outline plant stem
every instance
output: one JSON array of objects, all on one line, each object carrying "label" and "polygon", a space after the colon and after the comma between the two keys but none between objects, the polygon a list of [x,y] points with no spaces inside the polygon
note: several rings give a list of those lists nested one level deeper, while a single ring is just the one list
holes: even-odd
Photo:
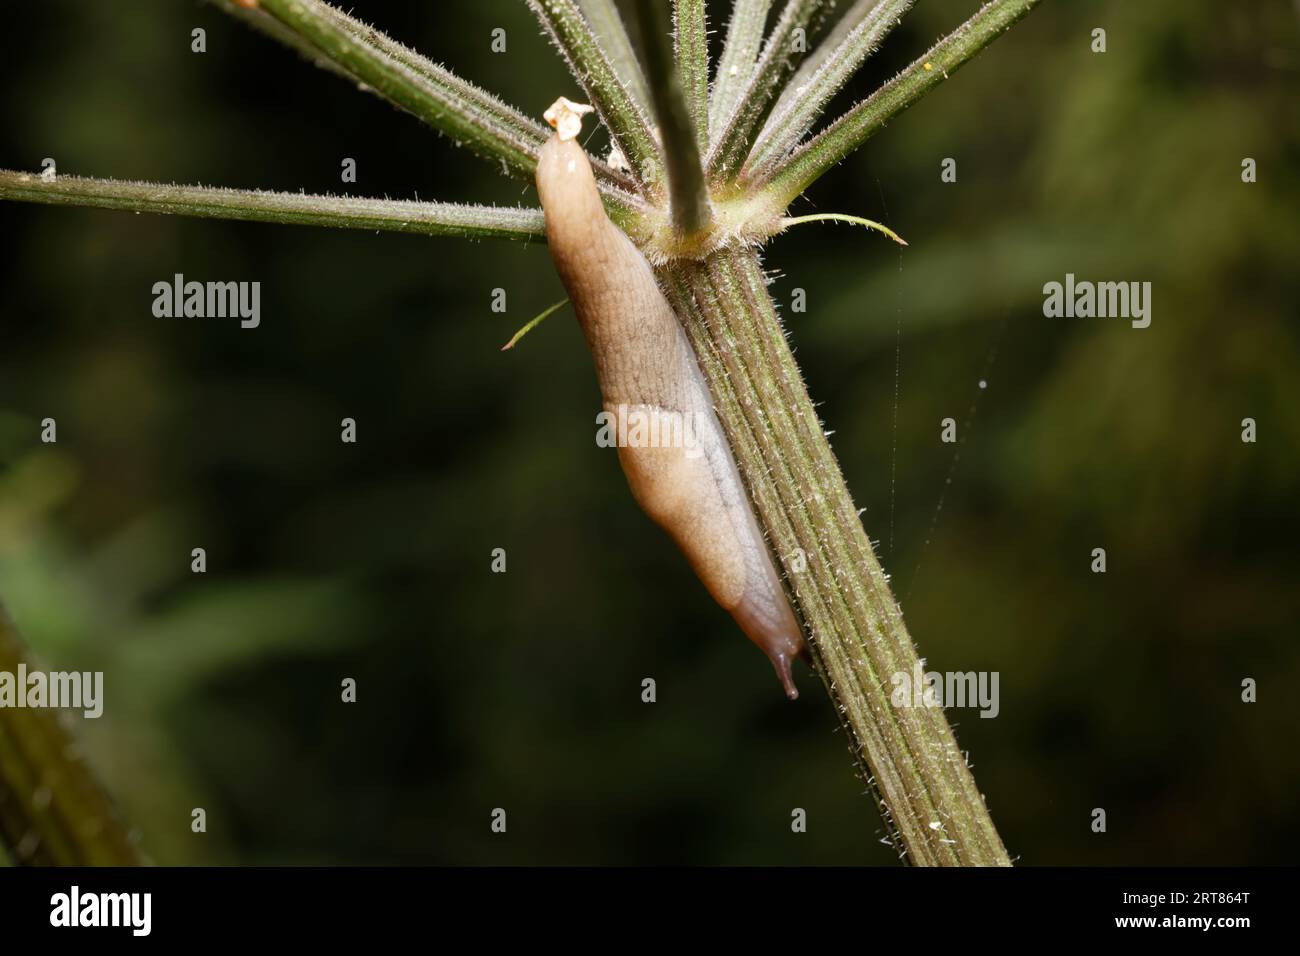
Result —
[{"label": "plant stem", "polygon": [[911,679],[920,661],[816,414],[766,288],[766,279],[755,252],[724,250],[699,263],[683,262],[661,269],[661,278],[687,329],[760,520],[786,573],[796,606],[807,627],[813,660],[846,730],[855,762],[874,793],[894,846],[907,861],[919,865],[1007,865],[1011,864],[941,708],[893,706],[890,677],[903,672]]},{"label": "plant stem", "polygon": [[582,86],[610,134],[611,139],[621,150],[633,168],[645,182],[656,182],[661,156],[647,117],[622,81],[573,0],[526,0],[539,20],[552,36],[557,48]]},{"label": "plant stem", "polygon": [[[447,89],[462,103],[470,120],[477,111],[483,111],[494,117],[528,143],[534,155],[551,135],[551,130],[541,121],[528,116],[419,53],[359,20],[333,7],[326,7],[333,20],[376,49],[400,62],[418,74]],[[638,184],[627,173],[613,170],[603,160],[591,158],[599,185],[615,187],[630,196],[639,192]],[[634,77],[644,84],[638,66]],[[609,189],[606,194],[615,195]]]},{"label": "plant stem", "polygon": [[662,140],[669,187],[670,212],[675,232],[684,237],[694,236],[710,224],[712,215],[697,137],[697,130],[688,99],[684,94],[681,48],[675,58],[669,35],[671,25],[667,8],[660,0],[638,0],[636,10],[644,47],[653,102]]},{"label": "plant stem", "polygon": [[745,176],[752,169],[766,171],[783,159],[811,129],[825,106],[856,72],[898,22],[915,0],[882,0],[877,4],[867,9],[842,39],[828,38],[818,50],[833,43],[820,66],[807,75],[800,70],[782,94],[758,137],[745,165]]},{"label": "plant stem", "polygon": [[[675,57],[680,86],[695,129],[695,139],[700,148],[706,148],[709,136],[708,123],[708,78],[709,68],[707,14],[705,0],[674,0],[674,19]],[[637,0],[642,8],[657,0]]]},{"label": "plant stem", "polygon": [[772,0],[734,0],[726,37],[713,87],[710,108],[710,135],[716,135],[731,116],[740,93],[748,84],[759,52]]},{"label": "plant stem", "polygon": [[650,99],[646,82],[615,0],[578,0],[578,4],[607,59],[637,104],[644,110],[650,109]]},{"label": "plant stem", "polygon": [[[468,120],[481,115],[491,116],[510,131],[534,156],[550,135],[550,130],[542,123],[525,115],[487,92],[462,79],[449,70],[363,22],[327,4],[320,4],[320,11],[326,18],[360,42],[400,64],[443,92],[451,101],[459,103],[459,111]],[[364,83],[363,79],[331,57],[306,37],[260,8],[243,7],[230,0],[209,0],[224,12],[300,54],[314,65],[360,86],[400,108],[405,108],[403,103]],[[630,191],[635,189],[635,183],[625,175],[614,171],[600,161],[593,161],[593,167],[599,180]],[[515,172],[532,173],[526,169]]]},{"label": "plant stem", "polygon": [[[57,711],[41,708],[0,707],[0,842],[19,865],[130,866],[144,863],[141,853],[93,771],[85,761]],[[16,675],[21,663],[32,669],[19,635],[4,609],[0,605],[0,671]]]},{"label": "plant stem", "polygon": [[733,111],[725,120],[709,150],[706,165],[711,176],[723,177],[738,171],[750,149],[753,137],[767,115],[775,97],[783,88],[806,51],[807,35],[814,17],[821,8],[824,0],[788,0],[764,46],[746,85],[737,97]]},{"label": "plant stem", "polygon": [[787,96],[795,89],[802,85],[825,63],[863,19],[874,16],[878,7],[889,0],[854,0],[853,5],[834,21],[831,27],[804,59],[792,77],[789,85],[782,95]]},{"label": "plant stem", "polygon": [[340,64],[334,62],[307,39],[259,8],[243,6],[233,0],[208,0],[224,13],[242,22],[294,51],[314,65],[350,82],[357,83],[358,79]]},{"label": "plant stem", "polygon": [[0,198],[53,205],[80,206],[210,218],[476,238],[544,239],[544,219],[541,209],[384,200],[117,181],[61,175],[49,181],[36,174],[0,170]]},{"label": "plant stem", "polygon": [[880,232],[897,243],[904,246],[909,245],[894,230],[878,222],[852,215],[839,213],[818,213],[803,216],[784,218],[778,221],[782,231],[794,226],[807,223],[830,221],[844,222],[865,227]]},{"label": "plant stem", "polygon": [[[551,132],[538,122],[415,51],[329,4],[313,0],[311,11],[300,11],[300,19],[277,19],[262,8],[276,7],[275,0],[266,0],[259,9],[247,9],[228,0],[213,0],[220,8],[304,56],[318,66],[354,82],[453,137],[460,146],[465,129],[474,131],[464,142],[486,158],[500,161],[503,172],[531,179],[535,171],[537,154]],[[629,232],[638,233],[648,208],[640,194],[640,184],[625,172],[614,170],[600,158],[590,158],[609,215]],[[589,0],[593,9],[610,0]],[[365,55],[356,54],[354,45],[365,47]]]},{"label": "plant stem", "polygon": [[502,111],[517,115],[505,105],[445,70],[432,73],[403,62],[357,35],[341,18],[340,12],[319,0],[259,0],[259,6],[294,33],[310,42],[324,56],[380,94],[482,156],[502,162],[506,170],[525,178],[533,174],[538,143],[530,124],[506,118]]},{"label": "plant stem", "polygon": [[863,144],[867,139],[971,59],[1032,9],[1041,0],[991,0],[960,27],[945,37],[890,81],[837,120],[828,128],[794,152],[789,159],[767,175],[757,175],[746,184],[768,193],[774,207],[785,208],[816,180]]}]

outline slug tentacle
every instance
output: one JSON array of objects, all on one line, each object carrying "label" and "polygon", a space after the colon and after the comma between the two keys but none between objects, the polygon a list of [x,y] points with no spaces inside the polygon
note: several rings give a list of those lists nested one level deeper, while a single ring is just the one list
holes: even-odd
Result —
[{"label": "slug tentacle", "polygon": [[687,337],[643,254],[605,214],[587,155],[574,138],[578,132],[563,101],[547,113],[559,131],[539,151],[536,181],[545,215],[548,243],[557,271],[568,292],[595,363],[608,428],[619,437],[617,454],[634,496],[645,512],[671,535],[715,600],[732,614],[748,637],[768,655],[789,698],[798,697],[791,674],[791,661],[803,651],[802,636],[713,408],[710,394]]}]

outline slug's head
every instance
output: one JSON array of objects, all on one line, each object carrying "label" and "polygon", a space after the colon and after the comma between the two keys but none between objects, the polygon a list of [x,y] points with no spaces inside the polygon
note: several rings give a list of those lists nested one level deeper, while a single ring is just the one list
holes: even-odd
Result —
[{"label": "slug's head", "polygon": [[[769,210],[743,194],[730,199],[715,195],[712,204],[714,219],[707,228],[690,237],[681,236],[673,228],[666,189],[646,184],[648,201],[631,223],[624,222],[623,227],[650,262],[657,266],[675,259],[698,259],[719,248],[736,243],[747,245],[762,241],[784,228],[779,223],[781,210]],[[537,177],[540,190],[545,174],[543,164],[556,153],[555,144],[572,145],[573,155],[581,151],[584,162],[589,162],[577,141],[582,131],[583,118],[594,111],[594,107],[559,97],[542,116],[557,133],[539,151]],[[615,144],[607,161],[608,167],[630,172],[631,168],[621,150]]]},{"label": "slug's head", "polygon": [[539,150],[535,181],[545,216],[548,244],[561,276],[573,297],[575,293],[574,284],[585,285],[583,271],[578,265],[593,245],[603,245],[602,236],[607,219],[599,195],[590,161],[576,138],[581,132],[582,116],[592,111],[592,107],[574,103],[561,96],[543,115],[556,132]]}]

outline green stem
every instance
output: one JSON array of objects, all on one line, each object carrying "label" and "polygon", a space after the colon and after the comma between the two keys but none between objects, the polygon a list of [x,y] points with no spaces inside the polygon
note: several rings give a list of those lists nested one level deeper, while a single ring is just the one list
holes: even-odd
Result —
[{"label": "green stem", "polygon": [[227,15],[239,20],[270,38],[293,50],[312,64],[352,83],[360,82],[351,72],[333,61],[308,40],[261,9],[242,6],[232,0],[208,0]]},{"label": "green stem", "polygon": [[800,224],[827,221],[838,221],[860,226],[880,232],[900,245],[907,246],[907,242],[892,229],[878,222],[854,215],[838,213],[819,213],[781,219],[778,224],[781,231]]},{"label": "green stem", "polygon": [[637,104],[644,110],[650,109],[650,98],[646,82],[625,26],[614,0],[578,0],[578,4],[601,48],[615,71]]},{"label": "green stem", "polygon": [[[328,19],[362,43],[411,71],[440,92],[469,122],[477,122],[479,117],[489,116],[529,151],[532,160],[526,168],[507,168],[507,172],[531,176],[535,170],[536,154],[551,134],[548,128],[424,56],[362,22],[324,3],[320,8]],[[297,52],[319,67],[358,84],[400,108],[405,105],[371,86],[340,62],[336,62],[308,39],[259,8],[251,9],[236,5],[230,0],[211,0],[224,11]],[[642,214],[645,209],[637,183],[626,173],[614,170],[601,160],[593,157],[591,162],[605,201],[626,215]],[[418,119],[431,119],[413,112]],[[591,0],[595,5],[609,0]]]},{"label": "green stem", "polygon": [[[143,864],[143,856],[102,785],[83,757],[56,710],[0,706],[0,843],[19,865],[128,866]],[[34,671],[13,623],[0,605],[0,671],[16,675],[20,664]]]},{"label": "green stem", "polygon": [[821,8],[824,0],[789,0],[767,40],[746,85],[737,97],[735,106],[712,144],[706,163],[710,176],[724,177],[738,171],[751,147],[753,137],[768,114],[775,97],[783,88],[806,51],[807,37],[813,18]]},{"label": "green stem", "polygon": [[[755,142],[742,174],[748,176],[751,170],[767,170],[781,161],[812,128],[826,105],[843,87],[899,21],[915,0],[883,0],[868,8],[855,8],[846,17],[858,14],[858,18],[840,40],[834,33],[817,50],[829,49],[819,67],[804,76],[802,67],[783,93]],[[841,22],[836,28],[844,27],[846,22]]]},{"label": "green stem", "polygon": [[[709,136],[708,121],[709,62],[708,45],[707,14],[705,0],[674,0],[675,59],[681,90],[694,126],[697,148],[707,148]],[[642,7],[656,0],[637,0]]]},{"label": "green stem", "polygon": [[842,721],[859,771],[872,790],[895,847],[906,861],[919,865],[1010,865],[1009,859],[941,708],[893,706],[891,677],[901,672],[911,676],[920,663],[885,574],[875,555],[811,401],[766,288],[766,278],[754,252],[724,249],[701,263],[680,263],[661,270],[661,277],[687,329],[760,520],[787,575],[793,601],[805,623],[815,665]]},{"label": "green stem", "polygon": [[795,72],[787,88],[782,95],[787,96],[808,80],[832,55],[863,19],[874,16],[876,9],[887,0],[854,0],[853,5],[834,21],[831,27],[804,59]]},{"label": "green stem", "polygon": [[683,84],[689,80],[680,70],[683,58],[680,46],[675,57],[669,37],[671,27],[667,7],[659,0],[638,0],[636,10],[646,56],[651,91],[663,145],[669,189],[670,210],[674,231],[680,236],[691,238],[707,227],[712,219],[709,196],[698,143],[696,121],[692,114],[689,95],[684,95]]},{"label": "green stem", "polygon": [[260,0],[260,7],[294,33],[310,42],[320,53],[383,96],[484,157],[501,161],[509,171],[526,178],[534,173],[538,145],[537,133],[527,121],[512,119],[514,111],[446,71],[432,73],[391,56],[356,34],[341,18],[340,12],[319,0]]},{"label": "green stem", "polygon": [[925,54],[817,136],[794,152],[789,159],[767,175],[757,175],[746,184],[767,194],[774,207],[785,208],[815,181],[862,145],[867,139],[971,59],[1031,10],[1041,0],[990,0],[964,24],[936,44]]},{"label": "green stem", "polygon": [[551,35],[557,47],[608,129],[611,138],[644,182],[655,182],[659,179],[660,153],[647,117],[622,81],[573,0],[528,0],[528,4]]},{"label": "green stem", "polygon": [[542,210],[538,209],[384,200],[117,181],[60,175],[49,181],[36,174],[0,170],[0,198],[52,205],[79,206],[210,218],[476,238],[545,239]]},{"label": "green stem", "polygon": [[731,117],[740,94],[748,84],[758,56],[772,0],[735,0],[712,92],[710,108],[710,128],[712,136],[716,136],[727,119]]},{"label": "green stem", "polygon": [[513,349],[521,339],[543,322],[550,316],[568,304],[570,300],[566,298],[550,306],[519,329],[515,333],[500,350],[505,351]]}]

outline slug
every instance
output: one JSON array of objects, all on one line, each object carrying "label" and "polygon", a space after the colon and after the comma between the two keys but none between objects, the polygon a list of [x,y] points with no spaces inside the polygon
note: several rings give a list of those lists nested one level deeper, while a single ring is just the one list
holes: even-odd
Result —
[{"label": "slug", "polygon": [[585,107],[560,99],[545,115],[556,131],[539,151],[536,178],[550,251],[593,356],[607,422],[613,422],[620,436],[637,434],[636,424],[651,421],[685,423],[677,433],[693,440],[677,442],[617,441],[620,463],[635,499],[646,513],[672,537],[714,599],[733,616],[747,637],[768,655],[789,699],[799,696],[791,674],[792,660],[803,652],[803,638],[712,405],[710,393],[682,326],[660,289],[648,260],[604,212],[587,154],[576,140]]}]

